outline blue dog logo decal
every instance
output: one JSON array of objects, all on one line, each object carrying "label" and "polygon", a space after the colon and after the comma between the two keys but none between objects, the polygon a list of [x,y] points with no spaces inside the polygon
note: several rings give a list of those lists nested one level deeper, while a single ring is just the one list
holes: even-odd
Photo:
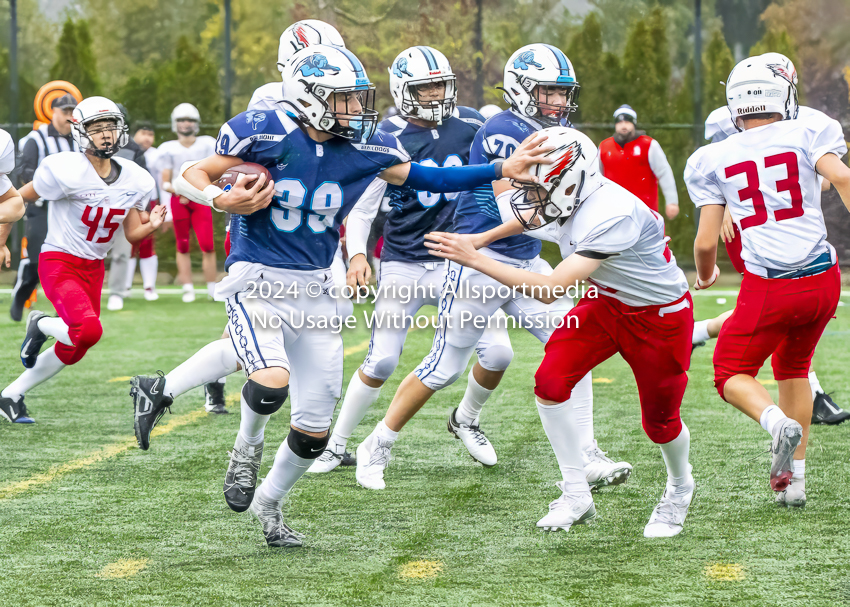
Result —
[{"label": "blue dog logo decal", "polygon": [[534,61],[534,51],[526,51],[519,56],[514,62],[514,69],[528,70],[530,65],[542,70],[542,65]]},{"label": "blue dog logo decal", "polygon": [[333,72],[329,75],[334,75],[340,72],[340,68],[329,65],[326,57],[321,54],[317,54],[307,57],[298,68],[303,76],[308,76],[321,77],[325,75],[325,71]]},{"label": "blue dog logo decal", "polygon": [[252,110],[247,112],[246,113],[246,122],[252,125],[252,129],[256,131],[259,124],[266,120],[266,116],[264,113],[258,112]]},{"label": "blue dog logo decal", "polygon": [[402,57],[397,62],[393,70],[395,77],[401,78],[406,75],[413,78],[413,74],[408,71],[407,68],[408,62],[406,58]]}]

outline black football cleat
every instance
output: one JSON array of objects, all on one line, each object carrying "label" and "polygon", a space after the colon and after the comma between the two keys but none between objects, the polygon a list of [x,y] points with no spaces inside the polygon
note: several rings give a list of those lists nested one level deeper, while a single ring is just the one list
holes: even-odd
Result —
[{"label": "black football cleat", "polygon": [[26,334],[21,349],[21,361],[24,367],[28,369],[34,367],[38,356],[42,347],[49,337],[38,328],[38,321],[48,315],[39,311],[31,311],[27,318],[26,327]]},{"label": "black football cleat", "polygon": [[16,402],[10,398],[0,397],[0,416],[13,423],[30,424],[36,423],[29,415],[22,395]]},{"label": "black football cleat", "polygon": [[260,497],[250,505],[250,513],[261,523],[264,536],[269,547],[277,548],[290,547],[302,547],[304,535],[291,529],[283,520],[282,514],[279,503],[267,503]]},{"label": "black football cleat", "polygon": [[249,445],[238,435],[233,451],[229,453],[230,461],[224,483],[223,490],[226,502],[231,509],[236,512],[243,512],[248,509],[252,502],[257,483],[257,477],[262,459],[263,449],[263,443],[256,445]]},{"label": "black football cleat", "polygon": [[838,425],[850,418],[850,412],[844,410],[840,407],[831,399],[830,395],[823,392],[818,392],[815,397],[813,405],[813,410],[811,423],[823,425]]},{"label": "black football cleat", "polygon": [[356,466],[357,462],[356,461],[356,457],[351,453],[347,451],[343,453],[341,461],[339,466]]},{"label": "black football cleat", "polygon": [[210,413],[219,414],[228,414],[229,412],[225,407],[225,403],[224,388],[225,384],[217,382],[211,382],[204,385],[205,397],[205,410]]},{"label": "black football cleat", "polygon": [[167,410],[170,414],[170,409],[173,399],[164,394],[165,378],[161,370],[157,376],[136,376],[131,379],[131,386],[130,395],[133,399],[134,407],[134,431],[139,447],[143,450],[149,449],[151,432]]}]

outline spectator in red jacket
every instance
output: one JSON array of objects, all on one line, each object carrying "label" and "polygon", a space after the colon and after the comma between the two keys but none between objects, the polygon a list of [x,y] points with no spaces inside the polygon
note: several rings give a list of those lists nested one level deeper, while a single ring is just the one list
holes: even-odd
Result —
[{"label": "spectator in red jacket", "polygon": [[665,215],[670,221],[679,214],[678,197],[673,171],[660,145],[643,131],[637,131],[635,125],[637,118],[636,112],[628,105],[622,105],[614,114],[616,122],[614,136],[603,141],[599,148],[601,164],[605,177],[619,184],[643,200],[652,211],[659,212],[658,189],[660,185],[665,201]]}]

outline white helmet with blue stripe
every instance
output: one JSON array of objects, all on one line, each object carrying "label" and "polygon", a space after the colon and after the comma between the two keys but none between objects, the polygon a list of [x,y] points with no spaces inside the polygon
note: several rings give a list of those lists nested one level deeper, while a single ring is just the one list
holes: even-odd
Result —
[{"label": "white helmet with blue stripe", "polygon": [[351,51],[344,48],[322,45],[312,45],[292,55],[283,76],[283,108],[305,125],[347,139],[364,141],[373,135],[378,123],[378,112],[374,110],[375,88],[368,78],[362,64]]},{"label": "white helmet with blue stripe", "polygon": [[504,69],[504,98],[515,111],[546,126],[558,126],[565,117],[577,108],[577,99],[580,88],[571,62],[561,50],[548,44],[536,43],[519,48],[509,59]]},{"label": "white helmet with blue stripe", "polygon": [[[398,55],[389,69],[389,80],[391,93],[400,115],[406,118],[415,118],[440,123],[451,115],[456,108],[457,96],[456,78],[446,57],[438,50],[425,46],[416,46],[407,49]],[[441,99],[424,99],[418,87],[427,87],[435,83],[445,83],[445,90]]]}]

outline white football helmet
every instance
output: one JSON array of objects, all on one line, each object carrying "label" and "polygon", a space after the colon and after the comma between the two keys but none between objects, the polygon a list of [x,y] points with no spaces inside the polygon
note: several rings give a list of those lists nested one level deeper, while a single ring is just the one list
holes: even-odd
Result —
[{"label": "white football helmet", "polygon": [[277,67],[283,76],[288,62],[295,53],[311,45],[316,44],[345,48],[344,40],[337,30],[331,25],[320,20],[309,19],[295,22],[285,30],[280,37]]},{"label": "white football helmet", "polygon": [[353,53],[347,49],[323,45],[312,45],[292,55],[283,78],[283,106],[305,125],[351,140],[368,140],[377,128],[378,112],[374,110],[375,86],[370,82],[363,66]]},{"label": "white football helmet", "polygon": [[[95,96],[84,99],[73,110],[71,121],[73,138],[81,151],[92,154],[101,158],[109,158],[128,143],[129,139],[128,127],[120,110],[115,103],[105,97]],[[105,147],[97,147],[90,137],[89,126],[101,121],[114,121],[115,126],[109,126],[108,128],[116,131],[114,143],[110,146]]]},{"label": "white football helmet", "polygon": [[487,104],[480,108],[479,112],[485,120],[503,111],[500,107],[494,104]]},{"label": "white football helmet", "polygon": [[[396,106],[400,115],[406,118],[415,118],[440,123],[455,111],[457,99],[456,78],[446,57],[438,50],[425,46],[415,46],[408,49],[399,54],[388,69],[390,89]],[[446,84],[443,98],[432,100],[421,100],[417,91],[419,86],[442,82]]]},{"label": "white football helmet", "polygon": [[[172,110],[171,117],[171,125],[172,131],[176,134],[181,134],[185,136],[192,135],[197,135],[199,131],[200,119],[200,115],[198,109],[193,105],[189,103],[181,103]],[[194,127],[192,132],[179,132],[177,124],[178,120],[189,120],[194,122]]]},{"label": "white football helmet", "polygon": [[791,62],[776,61],[777,52],[745,59],[735,66],[727,79],[726,90],[727,103],[734,123],[739,130],[738,119],[746,115],[777,113],[785,120],[797,118],[798,109],[796,85],[796,73]]},{"label": "white football helmet", "polygon": [[544,156],[553,159],[552,164],[535,164],[528,171],[538,179],[538,183],[518,182],[512,184],[520,189],[510,198],[513,212],[526,229],[536,229],[557,219],[565,220],[575,212],[585,198],[598,189],[602,182],[596,145],[586,135],[572,128],[559,126],[544,129],[539,132],[548,136],[544,145],[555,148]]},{"label": "white football helmet", "polygon": [[[556,126],[571,112],[577,109],[577,101],[580,88],[572,64],[564,53],[556,47],[546,44],[535,43],[522,47],[511,56],[504,69],[504,98],[515,111],[546,126]],[[553,104],[546,102],[551,89],[567,89],[564,103]]]}]

